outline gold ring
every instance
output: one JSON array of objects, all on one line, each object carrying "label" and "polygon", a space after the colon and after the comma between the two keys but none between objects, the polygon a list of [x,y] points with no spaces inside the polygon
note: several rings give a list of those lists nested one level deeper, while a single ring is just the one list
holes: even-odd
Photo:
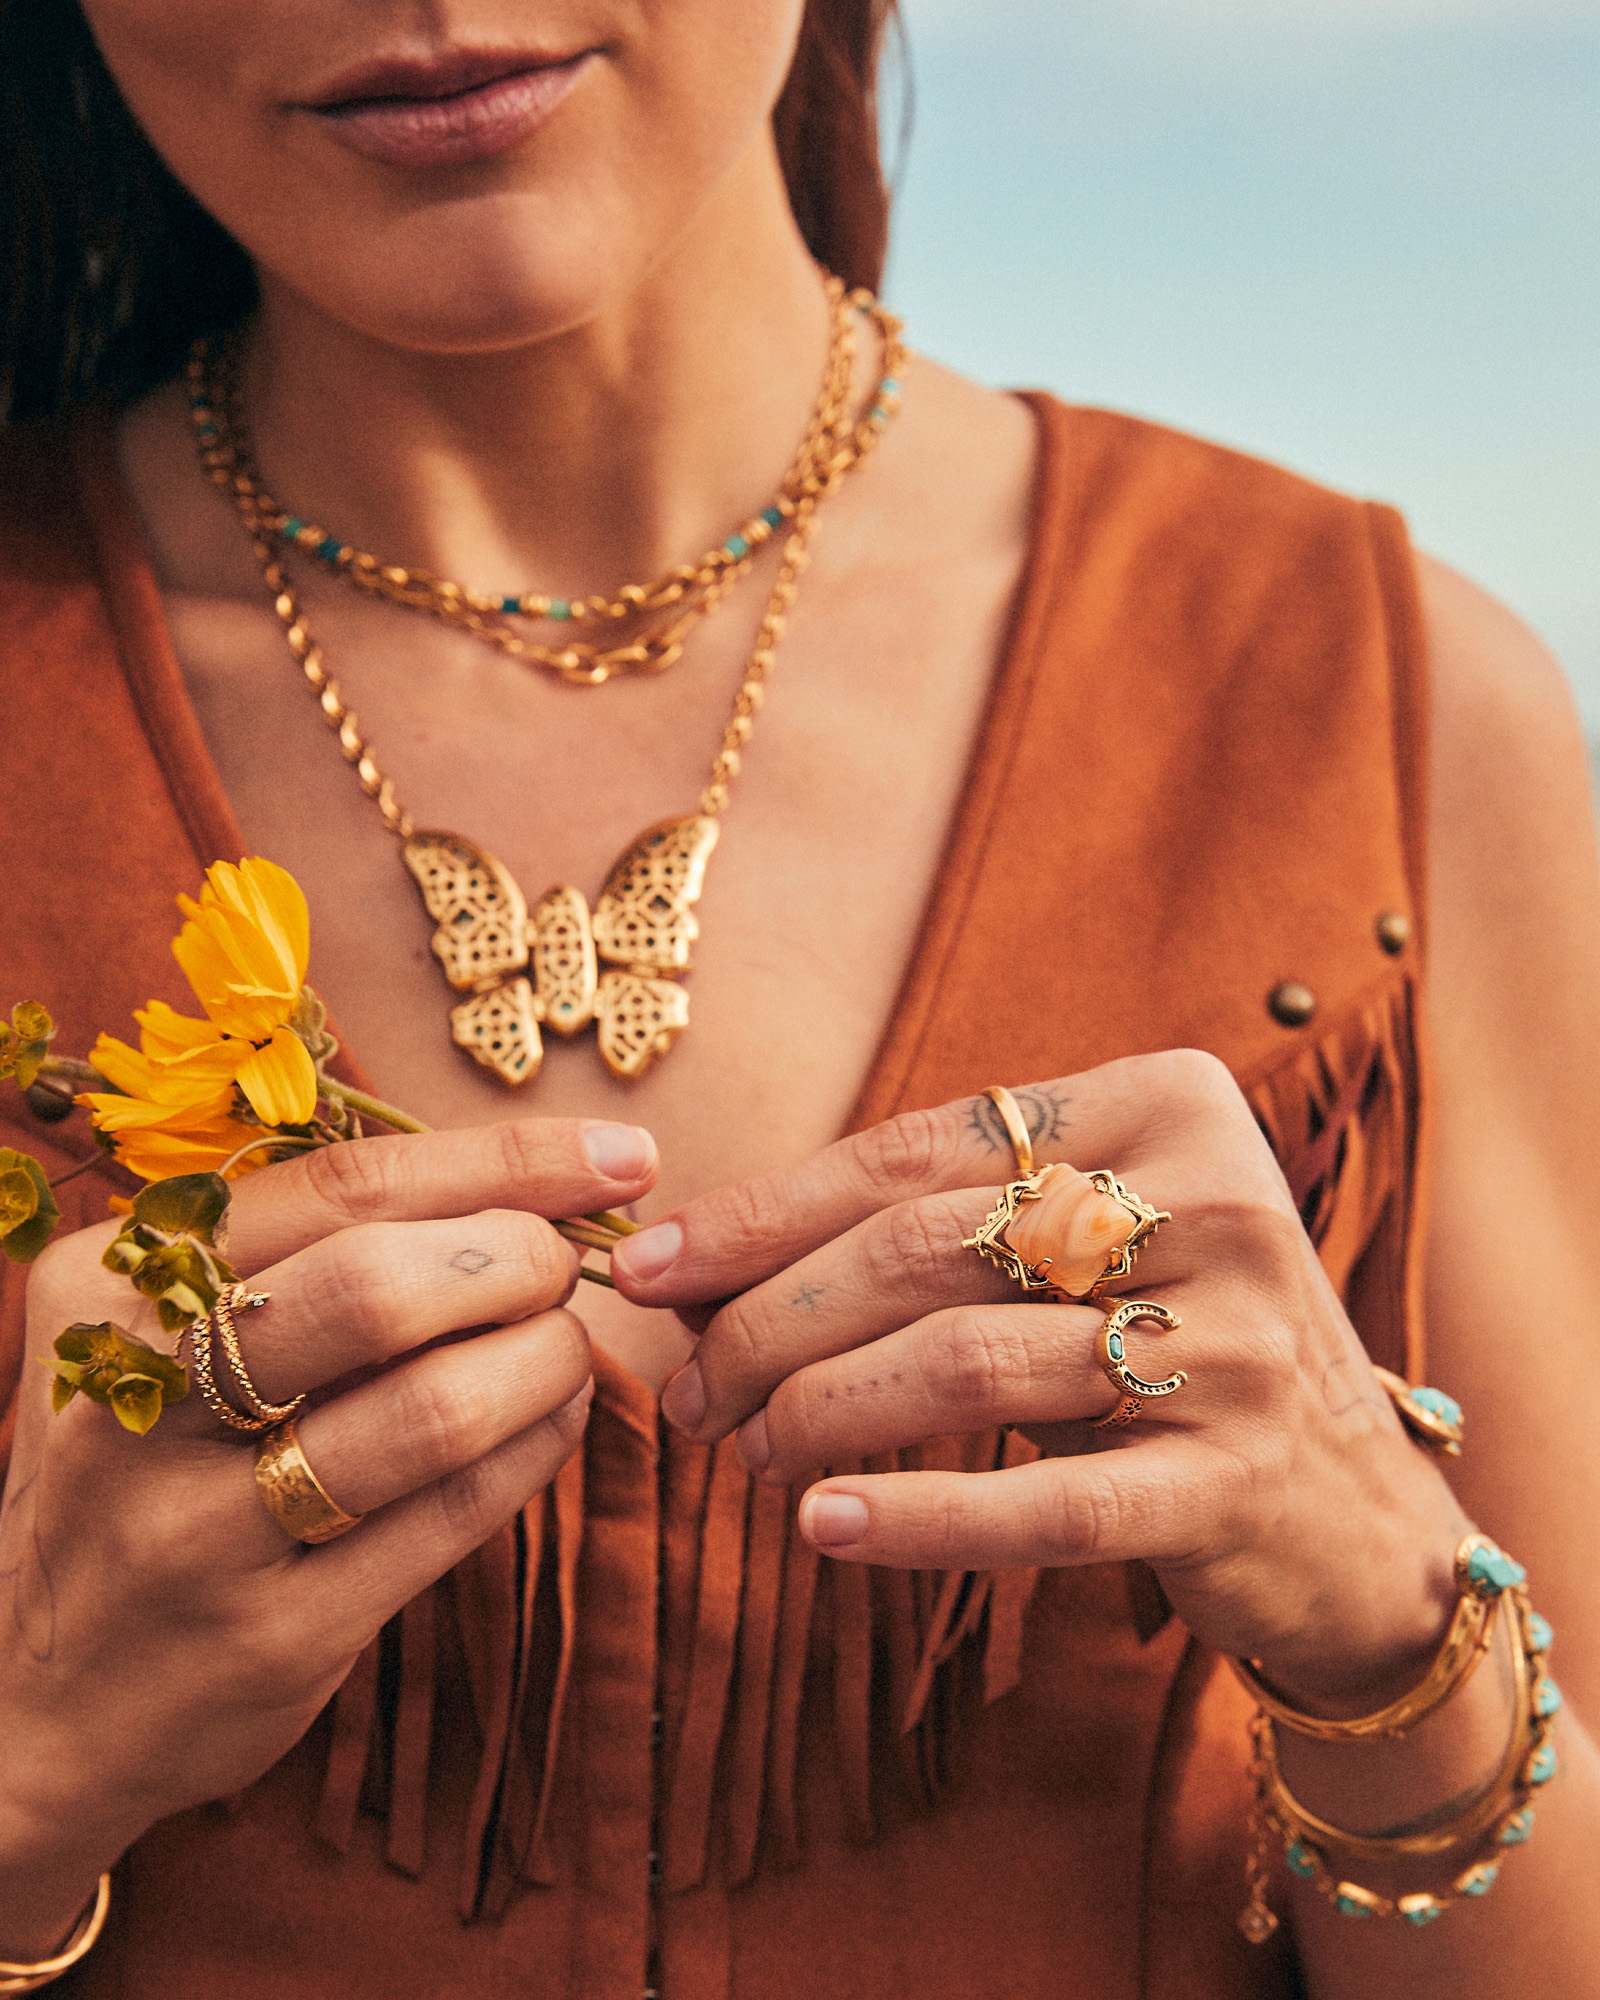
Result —
[{"label": "gold ring", "polygon": [[[234,1407],[218,1388],[214,1371],[212,1341],[220,1325],[220,1297],[218,1304],[208,1313],[192,1321],[183,1331],[190,1339],[194,1375],[204,1402],[229,1429],[249,1433],[258,1433],[271,1429],[273,1420],[257,1415],[246,1415]],[[180,1334],[174,1353],[180,1352],[184,1334]]]},{"label": "gold ring", "polygon": [[1084,1302],[1093,1299],[1106,1284],[1129,1276],[1141,1245],[1171,1213],[1154,1209],[1125,1187],[1109,1169],[1084,1173],[1064,1163],[1050,1163],[1009,1183],[975,1235],[961,1243],[998,1268],[1024,1291],[1060,1301]]},{"label": "gold ring", "polygon": [[1139,1377],[1127,1364],[1124,1328],[1139,1320],[1152,1320],[1169,1331],[1181,1325],[1179,1317],[1155,1302],[1133,1300],[1125,1301],[1107,1316],[1097,1337],[1096,1354],[1100,1366],[1119,1393],[1117,1403],[1091,1425],[1095,1429],[1123,1427],[1135,1421],[1147,1400],[1172,1395],[1188,1382],[1187,1374],[1182,1369],[1159,1381]]},{"label": "gold ring", "polygon": [[1020,1107],[1011,1091],[1006,1086],[990,1086],[984,1093],[994,1104],[1001,1118],[1014,1153],[1018,1176],[1027,1177],[1035,1173],[1031,1135]]},{"label": "gold ring", "polygon": [[267,1304],[271,1294],[249,1290],[244,1284],[236,1284],[224,1290],[213,1309],[217,1332],[241,1399],[252,1413],[269,1425],[284,1421],[295,1414],[307,1400],[304,1391],[285,1403],[273,1404],[262,1399],[245,1367],[232,1314],[242,1308],[254,1309]]},{"label": "gold ring", "polygon": [[347,1512],[325,1491],[302,1450],[294,1421],[288,1420],[275,1427],[255,1463],[256,1483],[267,1510],[286,1532],[303,1543],[320,1544],[333,1540],[358,1524],[361,1517]]}]

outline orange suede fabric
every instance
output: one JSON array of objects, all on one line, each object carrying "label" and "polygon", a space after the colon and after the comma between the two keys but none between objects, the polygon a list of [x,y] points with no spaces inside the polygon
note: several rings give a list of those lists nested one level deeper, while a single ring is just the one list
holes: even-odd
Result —
[{"label": "orange suede fabric", "polygon": [[[159,1823],[121,1861],[104,1939],[59,1989],[63,2000],[262,2000],[287,1994],[344,2000],[638,2000],[651,1983],[669,2000],[1133,1999],[1264,2000],[1296,1990],[1291,1940],[1254,1952],[1237,1938],[1245,1800],[1243,1695],[1162,1609],[1140,1567],[942,1576],[827,1566],[794,1533],[792,1499],[748,1483],[730,1443],[707,1450],[664,1435],[643,1385],[603,1357],[585,1451],[524,1515],[390,1623],[299,1747],[243,1794]],[[1025,391],[1044,429],[1033,559],[915,956],[853,1122],[1009,1080],[1023,1082],[1174,1044],[1207,1046],[1231,1064],[1285,1168],[1315,1242],[1375,1359],[1420,1365],[1421,1147],[1428,1083],[1420,1001],[1425,668],[1411,551],[1400,515],[1170,429]],[[168,949],[175,892],[242,846],[180,678],[102,413],[0,439],[0,646],[6,686],[0,761],[9,869],[0,911],[1,999],[46,998],[74,1050],[152,996],[186,1000]],[[62,1170],[90,1147],[84,1124],[40,1125],[6,1095],[0,1134]],[[897,1462],[988,1465],[1032,1448],[988,1434],[896,1454]],[[21,1272],[2,1267],[0,1408],[20,1382]],[[1309,1024],[1282,1026],[1266,998],[1291,977],[1318,996]],[[108,1183],[88,1174],[62,1190],[70,1223],[101,1217]],[[1374,927],[1385,910],[1411,916],[1411,944],[1390,957]],[[347,1053],[341,1073],[382,1090]]]}]

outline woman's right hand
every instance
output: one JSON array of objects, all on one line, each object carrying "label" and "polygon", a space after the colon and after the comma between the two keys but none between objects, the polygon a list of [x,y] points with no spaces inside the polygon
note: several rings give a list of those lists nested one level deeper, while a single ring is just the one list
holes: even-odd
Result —
[{"label": "woman's right hand", "polygon": [[45,1358],[69,1322],[110,1319],[168,1349],[151,1307],[98,1262],[118,1224],[88,1226],[53,1243],[28,1274],[26,1352],[0,1535],[0,1959],[46,1951],[70,1923],[98,1873],[156,1819],[248,1785],[302,1736],[371,1637],[396,1610],[487,1538],[553,1477],[581,1440],[593,1381],[586,1329],[569,1309],[579,1257],[547,1221],[636,1199],[656,1178],[655,1145],[641,1130],[578,1121],[518,1120],[483,1127],[347,1141],[260,1169],[234,1184],[224,1250],[231,1264],[271,1301],[236,1317],[243,1356],[260,1394],[272,1403],[313,1391],[296,1424],[309,1464],[360,1526],[318,1548],[292,1540],[263,1506],[253,1474],[262,1439],[227,1429],[193,1388],[141,1439],[83,1396],[53,1416]]}]

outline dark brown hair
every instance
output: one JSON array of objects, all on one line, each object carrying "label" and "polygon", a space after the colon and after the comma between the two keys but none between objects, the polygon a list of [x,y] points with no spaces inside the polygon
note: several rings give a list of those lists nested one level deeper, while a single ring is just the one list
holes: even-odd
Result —
[{"label": "dark brown hair", "polygon": [[[126,402],[173,373],[193,336],[233,324],[255,302],[255,277],[245,252],[174,178],[139,129],[107,71],[76,0],[0,0],[0,273],[9,273],[0,307],[0,423],[44,415],[91,396]],[[795,56],[774,116],[774,131],[796,218],[814,257],[850,283],[879,287],[886,252],[889,194],[880,160],[877,100],[878,61],[897,0],[807,0]]]}]

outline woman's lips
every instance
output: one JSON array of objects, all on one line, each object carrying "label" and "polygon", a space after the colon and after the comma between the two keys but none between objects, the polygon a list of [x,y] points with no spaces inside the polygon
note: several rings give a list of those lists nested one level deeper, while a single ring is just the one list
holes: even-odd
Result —
[{"label": "woman's lips", "polygon": [[374,98],[307,108],[336,141],[366,156],[399,166],[436,166],[460,164],[489,158],[519,143],[554,110],[589,66],[594,51],[587,51],[565,62],[540,65],[494,78],[479,85],[443,96]]}]

